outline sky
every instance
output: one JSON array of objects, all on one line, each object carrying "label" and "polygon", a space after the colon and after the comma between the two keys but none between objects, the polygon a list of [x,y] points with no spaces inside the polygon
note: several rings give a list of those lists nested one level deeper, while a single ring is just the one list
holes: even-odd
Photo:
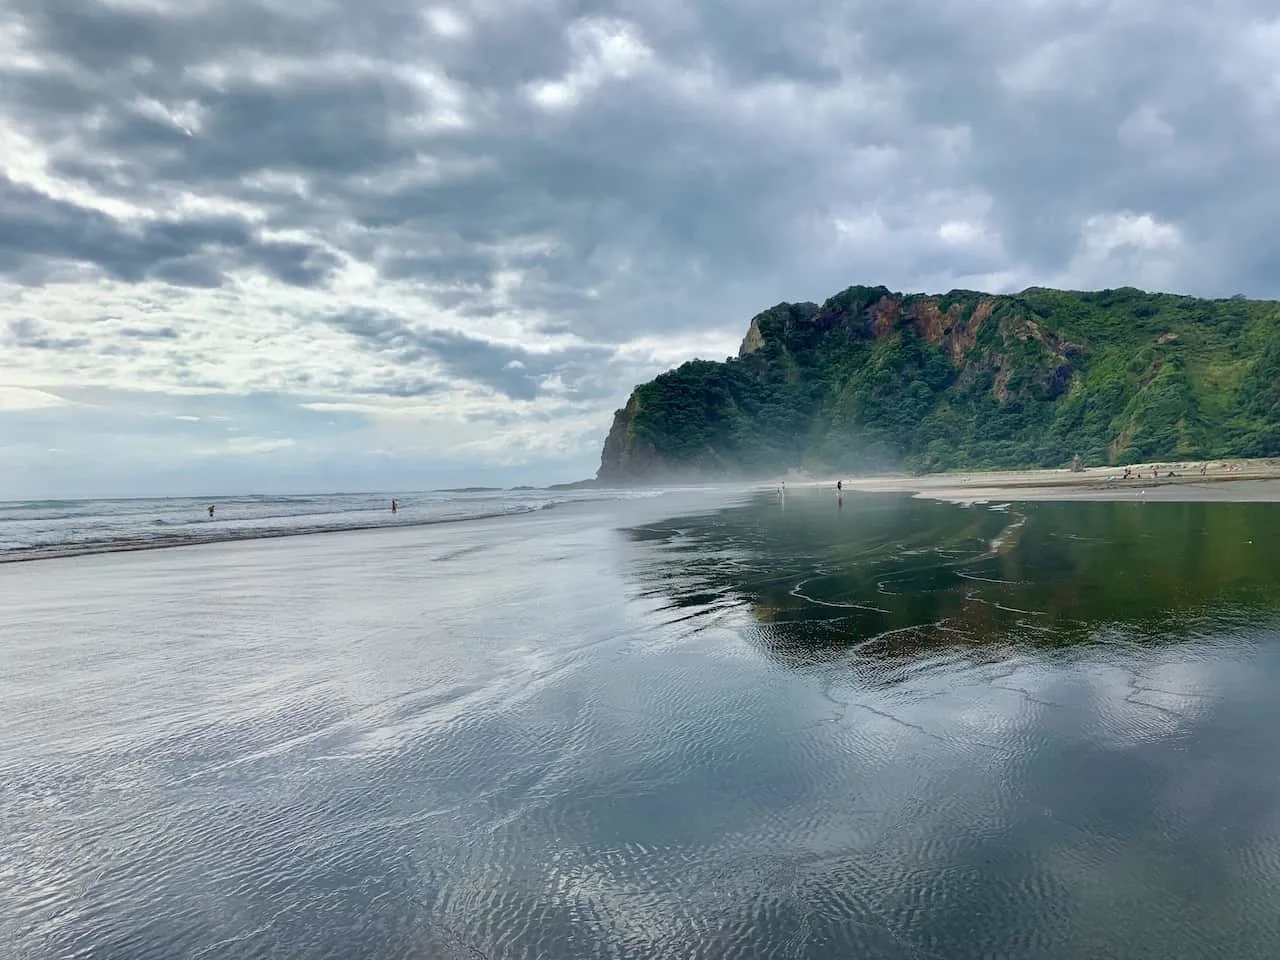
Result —
[{"label": "sky", "polygon": [[423,0],[0,0],[0,499],[422,488],[574,480],[593,475],[612,415],[635,385],[684,360],[733,355],[752,315],[779,301],[822,300],[857,282],[911,292],[1132,286],[1210,296],[1280,297],[1280,18],[1273,0],[463,0],[438,6]]}]

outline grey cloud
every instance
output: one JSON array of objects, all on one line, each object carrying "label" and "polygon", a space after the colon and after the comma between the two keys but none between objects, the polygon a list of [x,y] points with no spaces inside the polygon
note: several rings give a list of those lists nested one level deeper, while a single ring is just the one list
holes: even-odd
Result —
[{"label": "grey cloud", "polygon": [[[13,0],[27,27],[40,36],[47,47],[90,70],[110,74],[140,62],[175,69],[232,49],[246,49],[314,53],[334,28],[333,20],[308,15],[308,3],[263,5],[259,3],[130,5],[85,0]],[[363,5],[362,11],[380,9],[377,3]]]},{"label": "grey cloud", "polygon": [[[1275,13],[1263,0],[1096,3],[1085,0],[1006,0],[978,5],[960,0],[756,0],[752,3],[544,0],[484,16],[466,2],[455,6],[473,27],[462,39],[432,36],[416,0],[284,5],[245,0],[158,10],[81,0],[13,0],[35,50],[49,56],[46,70],[0,65],[0,109],[49,149],[55,172],[114,197],[159,204],[176,189],[254,204],[269,228],[300,228],[324,244],[265,242],[251,225],[231,218],[160,222],[133,236],[104,214],[0,184],[0,270],[31,284],[48,280],[43,264],[90,261],[116,278],[211,288],[250,265],[287,284],[322,287],[343,255],[376,267],[387,284],[412,284],[426,302],[476,319],[524,311],[538,331],[576,332],[602,345],[654,334],[742,325],[753,312],[780,299],[821,298],[852,282],[882,282],[899,289],[1056,281],[1115,285],[1141,281],[1143,253],[1102,251],[1081,266],[1082,232],[1093,216],[1144,215],[1173,231],[1165,282],[1188,292],[1278,295],[1280,188],[1274,187],[1277,106],[1262,97],[1266,68],[1250,61],[1250,33]],[[575,392],[614,395],[608,350],[583,356],[526,354],[476,338],[429,334],[384,315],[347,315],[345,330],[405,371],[387,392],[417,396],[437,388],[414,367],[427,361],[513,396],[533,396],[544,378],[559,373]],[[650,50],[627,77],[604,78],[571,109],[544,112],[529,100],[528,84],[565,77],[581,64],[584,16],[606,29],[619,17]],[[449,128],[419,121],[448,104],[410,72],[429,68],[450,81],[467,124]],[[265,173],[299,176],[304,192],[259,176]]]},{"label": "grey cloud", "polygon": [[[572,348],[546,353],[530,351],[469,336],[455,331],[417,329],[399,318],[381,312],[357,310],[325,317],[328,324],[355,337],[365,349],[391,357],[407,367],[425,363],[438,363],[454,378],[484,385],[512,399],[530,400],[539,395],[547,378],[558,375],[571,395],[596,395],[598,386],[593,379],[596,367],[609,359],[610,351],[600,348]],[[420,378],[387,385],[383,392],[396,396],[415,396],[433,392],[438,383]]]},{"label": "grey cloud", "polygon": [[[1000,4],[976,13],[970,4],[910,2],[874,5],[864,22],[873,64],[889,69],[895,64],[912,82],[902,86],[908,118],[920,123],[963,124],[969,144],[955,171],[957,182],[972,184],[992,196],[992,217],[1010,252],[1028,270],[1048,277],[1065,267],[1077,243],[1080,225],[1091,214],[1123,211],[1148,212],[1183,229],[1192,243],[1238,230],[1240,254],[1261,240],[1245,207],[1265,198],[1264,209],[1278,210],[1267,169],[1277,156],[1274,138],[1251,114],[1246,98],[1228,75],[1238,45],[1268,12],[1263,2],[1236,2],[1219,9],[1193,4]],[[1181,282],[1197,292],[1217,293],[1242,261],[1235,256],[1209,264],[1189,253]],[[1146,144],[1126,143],[1120,132],[1133,114],[1153,110],[1168,126],[1168,139]],[[1259,293],[1276,294],[1275,281],[1258,270],[1245,283]]]},{"label": "grey cloud", "polygon": [[327,250],[307,244],[292,242],[273,242],[269,243],[256,243],[246,250],[246,255],[267,272],[282,282],[297,287],[319,287],[324,285],[339,263],[339,259]]},{"label": "grey cloud", "polygon": [[306,77],[288,86],[219,90],[196,84],[184,92],[199,99],[207,112],[198,133],[190,135],[148,117],[122,116],[101,133],[104,148],[137,158],[138,168],[170,181],[187,182],[194,178],[232,179],[261,170],[305,170],[339,175],[371,170],[398,160],[407,161],[411,156],[411,144],[397,141],[389,127],[394,118],[416,108],[415,95],[402,84],[387,78]]},{"label": "grey cloud", "polygon": [[139,226],[129,226],[100,211],[53,198],[0,174],[0,271],[14,277],[23,276],[41,262],[69,261],[91,263],[117,279],[134,282],[154,277],[181,286],[220,286],[227,271],[237,266],[258,265],[281,281],[297,286],[315,286],[323,283],[336,261],[328,251],[294,242],[261,240],[256,229],[242,219],[226,217],[151,220]]},{"label": "grey cloud", "polygon": [[[79,124],[85,148],[56,159],[59,171],[124,191],[146,191],[163,181],[231,185],[239,175],[259,169],[300,169],[334,208],[304,210],[288,198],[259,196],[282,225],[309,223],[340,235],[348,221],[386,232],[387,247],[371,254],[390,279],[412,276],[445,286],[487,286],[494,272],[513,266],[503,244],[515,234],[553,233],[557,249],[532,258],[537,268],[515,295],[520,307],[563,312],[575,328],[608,338],[610,329],[579,291],[609,278],[609,263],[644,248],[644,271],[681,283],[689,257],[724,258],[726,270],[768,255],[779,238],[772,222],[761,223],[736,198],[757,191],[758,162],[742,162],[752,151],[706,127],[705,118],[654,101],[649,90],[620,91],[612,109],[584,111],[575,129],[555,133],[524,101],[522,84],[571,69],[573,53],[565,42],[566,11],[552,5],[485,25],[476,44],[441,47],[441,61],[457,79],[488,98],[493,120],[469,131],[411,138],[392,132],[396,119],[422,106],[421,97],[393,79],[344,76],[269,83],[232,72],[230,80],[214,85],[198,80],[190,68],[251,50],[273,50],[263,41],[299,30],[336,41],[332,50],[389,56],[421,31],[402,3],[373,4],[367,12],[363,43],[342,40],[342,24],[283,15],[276,21],[256,4],[181,17],[100,8],[86,0],[61,0],[27,11],[37,37],[81,68],[81,83],[52,74],[44,87],[27,75],[23,104],[67,108],[35,123],[74,121],[93,109],[101,119],[91,127]],[[384,190],[368,174],[397,163],[402,169],[423,149],[439,159],[493,156],[493,169],[456,182]],[[139,92],[173,102],[193,99],[205,109],[201,129],[194,137],[137,110],[125,94]],[[154,266],[163,280],[213,286],[223,272],[207,258],[175,259]],[[692,143],[707,134],[704,155],[694,171],[661,158],[668,143]],[[647,326],[688,325],[677,313],[646,298]],[[455,296],[452,304],[481,317],[496,309],[485,294]],[[280,271],[283,279],[313,283],[317,271]],[[435,251],[459,243],[472,251],[446,256]],[[765,173],[778,173],[780,158],[764,155]],[[90,79],[103,81],[104,94],[94,99]],[[128,66],[140,58],[151,67],[140,73]],[[411,233],[407,247],[394,230]]]},{"label": "grey cloud", "polygon": [[422,361],[428,353],[424,346],[422,335],[397,318],[379,311],[357,309],[324,318],[330,325],[356,337],[364,347],[378,352],[393,353],[402,361],[410,363]]},{"label": "grey cloud", "polygon": [[533,399],[540,391],[540,384],[546,376],[559,375],[571,390],[586,386],[590,372],[589,361],[603,361],[608,354],[600,349],[574,348],[547,354],[535,353],[508,346],[495,344],[450,331],[436,331],[426,335],[429,348],[458,376],[484,384],[515,399]]},{"label": "grey cloud", "polygon": [[131,345],[113,344],[109,343],[96,347],[96,354],[101,357],[107,357],[126,358],[130,359],[142,357],[144,352],[140,347]]},{"label": "grey cloud", "polygon": [[217,288],[222,286],[225,278],[222,264],[212,257],[199,255],[192,255],[159,262],[151,270],[151,275],[155,278],[177,286],[197,288]]},{"label": "grey cloud", "polygon": [[90,340],[80,337],[59,337],[54,335],[48,326],[28,317],[21,317],[8,321],[8,342],[15,346],[30,349],[55,351],[79,349],[88,345]]},{"label": "grey cloud", "polygon": [[[24,26],[41,48],[70,69],[4,70],[9,107],[46,134],[74,131],[98,149],[91,154],[76,150],[58,158],[61,171],[104,177],[109,169],[135,189],[144,189],[154,177],[184,182],[230,178],[259,169],[297,169],[348,173],[411,157],[414,143],[393,137],[390,127],[420,106],[420,95],[402,79],[376,67],[353,72],[343,64],[260,79],[246,60],[269,64],[287,56],[303,66],[329,53],[413,64],[410,52],[421,54],[421,7],[409,2],[374,2],[348,12],[334,6],[267,5],[249,0],[162,11],[82,0],[17,0]],[[140,107],[138,97],[169,105],[198,104],[202,119],[197,132]],[[91,113],[96,116],[91,128],[79,122]]]},{"label": "grey cloud", "polygon": [[433,395],[439,393],[443,387],[440,383],[423,378],[406,376],[397,378],[374,388],[371,392],[376,395],[398,398],[419,398]]},{"label": "grey cloud", "polygon": [[175,327],[168,325],[154,328],[126,327],[121,328],[116,332],[121,336],[129,339],[157,341],[162,340],[174,340],[179,338],[179,333]]}]

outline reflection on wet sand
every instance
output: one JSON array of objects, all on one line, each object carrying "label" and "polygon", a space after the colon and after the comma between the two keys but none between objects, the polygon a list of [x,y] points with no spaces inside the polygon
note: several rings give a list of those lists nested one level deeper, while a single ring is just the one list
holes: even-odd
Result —
[{"label": "reflection on wet sand", "polygon": [[1045,503],[963,507],[890,494],[835,497],[816,491],[790,494],[785,511],[754,503],[681,520],[678,529],[657,525],[630,530],[632,538],[662,544],[644,576],[676,604],[743,604],[752,612],[747,634],[767,655],[796,665],[845,657],[855,666],[870,660],[910,660],[947,651],[997,659],[1008,645],[1050,648],[1092,643],[1156,643],[1197,637],[1210,615],[1216,631],[1233,622],[1247,623],[1280,605],[1280,541],[1259,535],[1271,521],[1272,505],[1189,503]]}]

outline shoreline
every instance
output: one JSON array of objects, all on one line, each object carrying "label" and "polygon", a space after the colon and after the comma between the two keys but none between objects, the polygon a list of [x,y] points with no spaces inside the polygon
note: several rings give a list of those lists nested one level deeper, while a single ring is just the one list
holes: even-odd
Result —
[{"label": "shoreline", "polygon": [[488,513],[466,516],[345,524],[324,527],[264,528],[242,531],[223,531],[207,536],[176,536],[168,539],[99,541],[80,544],[62,544],[13,548],[0,551],[0,565],[108,554],[131,553],[199,546],[336,534],[401,530],[471,522],[532,516],[551,507],[541,507],[533,510]]},{"label": "shoreline", "polygon": [[834,487],[840,479],[846,492],[882,493],[911,493],[917,497],[964,504],[1013,501],[1116,501],[1143,500],[1171,502],[1280,502],[1280,460],[1271,460],[1177,461],[1144,464],[1133,468],[1133,478],[1123,479],[1124,467],[1093,467],[1074,473],[1070,469],[979,471],[914,476],[902,475],[845,478],[833,476],[819,480],[795,480],[788,485],[798,488]]},{"label": "shoreline", "polygon": [[[393,520],[383,513],[380,518],[327,525],[302,525],[290,527],[223,527],[196,525],[198,532],[146,538],[125,538],[56,543],[0,549],[0,567],[49,560],[113,554],[125,554],[256,541],[266,541],[336,534],[375,533],[421,529],[486,522],[528,520],[554,512],[609,503],[642,502],[657,501],[665,498],[633,497],[634,490],[623,488],[600,488],[597,496],[557,499],[528,505],[518,509],[493,509],[461,515],[414,517],[403,512]],[[707,487],[684,490],[679,488],[657,487],[652,489],[662,494],[699,493],[713,488]],[[623,496],[609,497],[611,492]]]},{"label": "shoreline", "polygon": [[[1043,501],[1280,503],[1280,459],[1211,461],[1201,476],[1201,462],[1168,462],[1135,467],[1133,479],[1122,479],[1124,468],[1096,467],[1074,472],[1069,469],[981,471],[919,475],[888,475],[814,478],[788,477],[788,488],[798,490],[834,489],[839,479],[846,493],[895,493],[967,506],[994,503]],[[544,506],[530,511],[497,511],[467,516],[344,524],[334,526],[221,531],[216,535],[137,540],[132,539],[0,549],[0,566],[37,561],[304,536],[423,527],[526,516],[548,508]],[[776,486],[778,481],[708,483],[699,486],[703,489],[723,487],[764,492]],[[636,488],[619,487],[600,490],[632,490]]]}]

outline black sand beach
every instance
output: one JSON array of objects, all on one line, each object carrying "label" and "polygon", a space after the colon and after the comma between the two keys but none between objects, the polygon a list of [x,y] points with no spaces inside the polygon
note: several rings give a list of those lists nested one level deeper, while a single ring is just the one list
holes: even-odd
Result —
[{"label": "black sand beach", "polygon": [[960,505],[910,496],[809,490],[751,495],[695,494],[569,507],[502,519],[46,560],[0,568],[1,796],[0,937],[15,957],[904,958],[1269,958],[1280,949],[1280,753],[1280,540],[1275,506],[1264,503],[1051,503]]}]

